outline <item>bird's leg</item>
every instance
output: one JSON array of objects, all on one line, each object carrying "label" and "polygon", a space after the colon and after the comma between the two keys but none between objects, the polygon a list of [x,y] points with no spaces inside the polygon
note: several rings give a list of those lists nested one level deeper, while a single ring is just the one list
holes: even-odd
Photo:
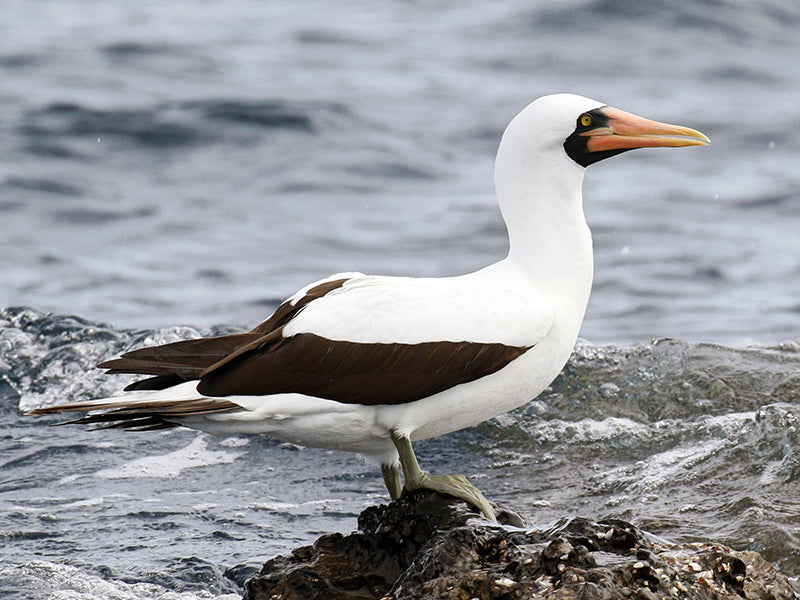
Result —
[{"label": "bird's leg", "polygon": [[477,488],[470,483],[464,475],[444,476],[431,476],[420,469],[409,438],[392,431],[391,436],[398,453],[405,480],[404,490],[411,491],[421,488],[429,489],[461,499],[480,510],[490,521],[497,522],[494,510],[489,502]]},{"label": "bird's leg", "polygon": [[396,463],[391,463],[389,464],[382,464],[381,466],[384,482],[392,500],[398,499],[402,493],[402,484],[400,474],[400,465]]}]

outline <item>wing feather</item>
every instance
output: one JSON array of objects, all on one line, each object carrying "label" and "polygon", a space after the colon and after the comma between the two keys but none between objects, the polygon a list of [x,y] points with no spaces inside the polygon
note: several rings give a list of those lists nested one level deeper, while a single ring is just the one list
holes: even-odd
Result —
[{"label": "wing feather", "polygon": [[269,318],[247,333],[180,341],[164,345],[139,349],[124,354],[119,358],[103,362],[97,366],[108,370],[108,374],[137,374],[154,376],[129,384],[124,391],[145,390],[161,390],[186,381],[199,379],[202,373],[211,366],[235,354],[238,350],[262,339],[271,332],[282,327],[314,300],[341,286],[349,278],[335,276],[306,288],[280,305]]},{"label": "wing feather", "polygon": [[[286,301],[265,321],[248,333],[185,341],[134,351],[100,365],[113,373],[134,373],[152,376],[134,383],[126,389],[154,390],[191,380],[199,380],[197,392],[212,397],[298,393],[342,402],[371,405],[407,403],[496,372],[534,346],[549,330],[553,317],[550,306],[530,290],[506,289],[478,285],[468,276],[449,280],[375,277],[350,272],[311,284]],[[145,410],[137,410],[137,418],[154,416]],[[159,406],[158,414],[171,414],[167,406]]]},{"label": "wing feather", "polygon": [[329,340],[313,334],[300,334],[287,338],[273,334],[261,344],[254,344],[209,369],[203,375],[197,389],[201,394],[218,397],[241,395],[267,395],[285,393],[298,393],[348,403],[371,405],[407,403],[496,372],[530,348],[524,347],[466,342],[430,342],[415,344],[368,344]]}]

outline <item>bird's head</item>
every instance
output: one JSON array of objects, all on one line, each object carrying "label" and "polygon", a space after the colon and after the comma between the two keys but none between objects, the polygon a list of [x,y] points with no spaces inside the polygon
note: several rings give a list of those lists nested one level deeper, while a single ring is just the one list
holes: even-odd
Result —
[{"label": "bird's head", "polygon": [[674,147],[704,145],[710,142],[709,138],[697,130],[686,127],[666,124],[642,118],[588,98],[572,94],[554,94],[537,99],[525,108],[510,124],[504,135],[504,140],[529,151],[559,153],[563,152],[576,163],[585,167],[598,161],[631,149],[647,147]]}]

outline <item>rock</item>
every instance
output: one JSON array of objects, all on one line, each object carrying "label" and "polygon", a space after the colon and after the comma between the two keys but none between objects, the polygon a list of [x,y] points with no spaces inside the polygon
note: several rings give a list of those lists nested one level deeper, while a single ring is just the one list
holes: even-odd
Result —
[{"label": "rock", "polygon": [[346,536],[339,534],[322,535],[313,545],[295,549],[290,555],[273,558],[246,582],[244,600],[350,600],[383,599],[470,600],[475,599],[512,600],[593,600],[616,599],[659,600],[667,598],[714,600],[735,599],[792,600],[796,598],[786,578],[755,552],[738,552],[716,544],[669,544],[621,520],[592,521],[581,518],[565,519],[547,531],[488,523],[460,501],[422,490],[386,506],[369,507],[358,518],[359,531]]}]

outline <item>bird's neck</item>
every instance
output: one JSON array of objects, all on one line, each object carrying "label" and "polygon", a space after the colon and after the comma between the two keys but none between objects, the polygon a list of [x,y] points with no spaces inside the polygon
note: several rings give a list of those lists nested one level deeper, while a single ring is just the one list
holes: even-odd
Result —
[{"label": "bird's neck", "polygon": [[495,170],[495,180],[499,204],[508,229],[510,248],[506,262],[511,264],[537,287],[565,306],[573,314],[583,316],[591,288],[593,273],[593,259],[591,234],[584,217],[582,201],[582,188],[584,169],[569,159],[565,154],[554,152],[532,164],[520,159],[526,155],[515,152],[504,153],[501,145]]}]

